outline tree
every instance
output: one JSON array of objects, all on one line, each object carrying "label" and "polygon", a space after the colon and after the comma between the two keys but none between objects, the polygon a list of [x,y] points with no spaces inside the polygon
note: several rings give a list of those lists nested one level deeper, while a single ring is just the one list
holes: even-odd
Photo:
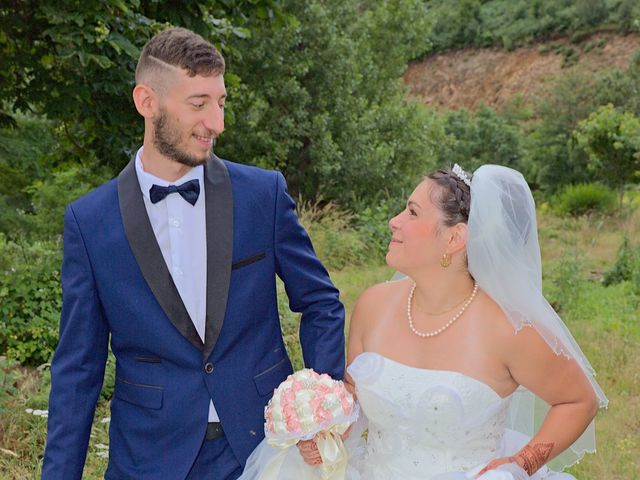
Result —
[{"label": "tree", "polygon": [[531,124],[525,143],[525,163],[530,171],[529,177],[544,190],[551,193],[556,192],[565,185],[579,183],[587,183],[593,181],[592,173],[587,169],[588,156],[578,144],[572,133],[579,122],[585,118],[599,105],[595,97],[595,79],[580,72],[572,72],[558,79],[542,92],[535,109],[535,121]]},{"label": "tree", "polygon": [[450,111],[445,114],[445,132],[451,137],[451,141],[443,145],[439,155],[440,164],[447,165],[459,164],[471,172],[483,164],[489,163],[507,166],[518,169],[523,168],[520,164],[522,156],[520,134],[516,126],[510,123],[483,104],[478,110],[472,112],[465,110]]},{"label": "tree", "polygon": [[589,155],[589,168],[598,173],[602,181],[618,188],[620,203],[622,205],[625,183],[629,181],[638,181],[640,172],[640,118],[628,112],[621,112],[615,109],[612,104],[608,104],[599,108],[586,119],[580,122],[574,133],[576,139]]},{"label": "tree", "polygon": [[152,35],[170,25],[190,28],[217,44],[227,56],[232,57],[238,53],[227,45],[232,37],[247,37],[250,33],[241,26],[253,17],[269,17],[276,7],[276,0],[186,0],[179,2],[160,2],[153,0],[59,0],[55,2],[43,2],[36,0],[20,0],[0,3],[0,94],[5,103],[2,119],[7,125],[16,111],[29,112],[45,115],[52,121],[61,144],[58,161],[94,161],[111,166],[115,171],[124,164],[141,137],[142,124],[133,107],[131,96],[135,68],[140,49]]},{"label": "tree", "polygon": [[417,51],[416,39],[421,37],[422,0],[392,0],[364,3],[359,0],[312,0],[305,2],[287,0],[281,9],[297,20],[276,31],[270,28],[248,25],[254,35],[244,45],[242,62],[231,64],[230,71],[243,79],[243,85],[229,101],[233,108],[233,124],[220,140],[219,153],[233,160],[281,170],[287,178],[290,190],[295,195],[301,194],[305,200],[336,201],[343,208],[356,209],[364,203],[379,203],[384,196],[401,197],[407,188],[434,165],[436,148],[445,140],[442,128],[436,116],[421,105],[408,101],[399,76],[403,67]]}]

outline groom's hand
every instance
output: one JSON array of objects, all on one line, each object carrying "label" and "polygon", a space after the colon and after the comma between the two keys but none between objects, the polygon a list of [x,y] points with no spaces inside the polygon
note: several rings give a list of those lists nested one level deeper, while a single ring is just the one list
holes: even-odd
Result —
[{"label": "groom's hand", "polygon": [[297,446],[304,460],[308,465],[315,466],[322,464],[322,459],[320,454],[316,443],[314,439],[309,440],[302,440],[297,443]]}]

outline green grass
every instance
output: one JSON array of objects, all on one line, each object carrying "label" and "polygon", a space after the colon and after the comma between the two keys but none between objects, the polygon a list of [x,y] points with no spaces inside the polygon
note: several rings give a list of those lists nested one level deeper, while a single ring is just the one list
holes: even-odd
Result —
[{"label": "green grass", "polygon": [[[610,400],[609,409],[601,410],[596,420],[598,451],[596,455],[588,455],[569,471],[580,480],[624,480],[640,478],[640,461],[637,454],[640,448],[640,299],[629,281],[606,287],[601,284],[602,273],[615,263],[617,250],[625,234],[631,239],[640,238],[640,209],[634,203],[621,213],[608,216],[589,216],[570,219],[558,217],[542,208],[539,216],[540,236],[544,262],[544,286],[549,300],[561,310],[561,315],[598,373],[598,380]],[[25,369],[0,358],[0,479],[39,479],[47,420],[24,412],[26,408],[45,408],[48,392],[48,375],[46,370]],[[383,264],[383,258],[370,258],[371,262],[330,271],[332,278],[339,289],[349,317],[358,296],[368,286],[389,279],[393,271]],[[87,457],[84,479],[101,479],[107,462],[97,454],[102,450],[97,445],[108,443],[107,424],[99,421],[109,416],[108,401],[100,400]],[[285,294],[280,286],[280,304],[282,325],[288,349],[297,367],[302,365],[297,341],[298,316],[287,311]],[[319,251],[321,259],[327,252]],[[638,202],[636,195],[630,202]]]}]

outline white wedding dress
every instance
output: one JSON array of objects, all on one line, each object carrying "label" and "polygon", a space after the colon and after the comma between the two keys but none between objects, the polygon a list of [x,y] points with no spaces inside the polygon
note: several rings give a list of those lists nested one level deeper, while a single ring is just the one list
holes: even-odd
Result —
[{"label": "white wedding dress", "polygon": [[[361,414],[345,443],[348,461],[344,476],[332,477],[347,480],[463,480],[476,479],[476,475],[490,460],[512,455],[530,440],[524,434],[505,428],[510,405],[515,394],[502,398],[489,386],[480,381],[458,372],[416,368],[405,365],[373,352],[364,352],[357,356],[347,369],[355,383]],[[306,465],[296,447],[292,447],[283,452],[263,441],[250,456],[240,480],[320,480],[324,478],[321,468]],[[576,480],[572,475],[550,471],[545,466],[531,477],[517,466],[513,472],[490,470],[476,480]]]},{"label": "white wedding dress", "polygon": [[[505,428],[511,397],[501,398],[492,388],[480,381],[458,372],[422,369],[408,366],[372,352],[364,352],[356,357],[347,370],[355,381],[358,400],[368,423],[366,441],[356,432],[348,441],[350,477],[365,480],[414,480],[471,478],[492,459],[512,455],[529,440],[523,435]],[[571,475],[549,471],[544,467],[530,479],[575,479]],[[494,472],[479,477],[488,479],[517,479],[509,473]]]}]

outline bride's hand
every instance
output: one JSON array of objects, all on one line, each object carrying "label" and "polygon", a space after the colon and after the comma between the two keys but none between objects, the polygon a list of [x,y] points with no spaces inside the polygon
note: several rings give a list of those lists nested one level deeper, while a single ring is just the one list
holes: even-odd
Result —
[{"label": "bride's hand", "polygon": [[322,459],[317,446],[314,438],[309,440],[302,440],[297,443],[297,446],[303,459],[308,465],[312,466],[316,466],[322,464]]},{"label": "bride's hand", "polygon": [[512,461],[509,457],[504,457],[502,458],[497,458],[493,460],[492,460],[477,474],[476,478],[480,477],[482,475],[488,471],[491,470],[495,469],[501,465],[508,463]]},{"label": "bride's hand", "polygon": [[343,441],[346,441],[349,437],[351,433],[353,426],[353,424],[352,423],[342,435],[341,433],[341,437]]},{"label": "bride's hand", "polygon": [[474,478],[479,480],[486,472],[493,470],[504,472],[508,472],[514,480],[526,480],[530,478],[526,471],[517,463],[513,457],[504,457],[495,459],[490,462],[481,470],[478,473]]}]

